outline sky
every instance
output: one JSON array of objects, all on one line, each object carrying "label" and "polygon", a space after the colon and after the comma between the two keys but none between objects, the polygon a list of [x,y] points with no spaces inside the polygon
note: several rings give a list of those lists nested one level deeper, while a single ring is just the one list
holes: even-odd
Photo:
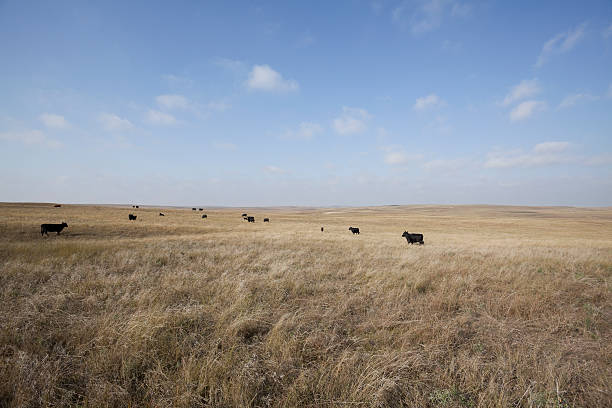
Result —
[{"label": "sky", "polygon": [[612,206],[612,3],[608,1],[485,1],[439,0],[263,2],[66,1],[48,2],[0,0],[0,201],[83,203],[112,203],[191,206],[348,206],[414,204],[486,204]]}]

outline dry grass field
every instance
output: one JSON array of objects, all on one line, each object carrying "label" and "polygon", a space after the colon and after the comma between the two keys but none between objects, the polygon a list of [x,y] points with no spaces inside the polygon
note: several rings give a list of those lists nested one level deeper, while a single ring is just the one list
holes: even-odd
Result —
[{"label": "dry grass field", "polygon": [[[398,206],[342,209],[205,209],[208,219],[189,209],[112,207],[39,204],[0,204],[0,407],[72,406],[89,407],[264,407],[268,406],[355,407],[612,407],[612,209],[476,206]],[[41,222],[69,224],[60,236],[40,237]],[[425,233],[425,246],[411,246],[400,236],[404,230]],[[257,217],[255,225],[240,219],[242,211]],[[361,235],[350,234],[348,226],[360,227]],[[136,222],[127,221],[130,212],[139,215]]]}]

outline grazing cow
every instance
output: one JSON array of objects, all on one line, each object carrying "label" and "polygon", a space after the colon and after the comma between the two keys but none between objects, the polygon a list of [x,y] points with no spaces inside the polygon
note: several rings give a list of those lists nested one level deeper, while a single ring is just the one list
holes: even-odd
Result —
[{"label": "grazing cow", "polygon": [[136,220],[137,216],[132,214],[129,214],[129,220]]},{"label": "grazing cow", "polygon": [[41,236],[45,235],[45,233],[48,237],[48,232],[57,232],[57,235],[60,235],[60,233],[63,229],[68,227],[67,223],[66,222],[62,222],[62,224],[41,224]]},{"label": "grazing cow", "polygon": [[321,232],[324,232],[324,227],[321,227]]},{"label": "grazing cow", "polygon": [[61,207],[61,205],[59,204],[55,204],[54,207],[57,208]]},{"label": "grazing cow", "polygon": [[203,208],[199,208],[199,211],[203,211]]},{"label": "grazing cow", "polygon": [[207,217],[206,213],[205,215],[204,213],[202,216],[202,219],[206,219]]},{"label": "grazing cow", "polygon": [[355,227],[349,227],[349,232],[350,230],[353,234],[357,234],[359,235],[360,233],[359,228]]},{"label": "grazing cow", "polygon": [[255,222],[255,218],[252,216],[248,216],[247,219],[248,222],[252,222],[253,224]]},{"label": "grazing cow", "polygon": [[263,222],[269,222],[270,221],[269,218],[265,218],[264,217]]},{"label": "grazing cow", "polygon": [[240,216],[244,217],[247,217],[247,213],[244,213]]},{"label": "grazing cow", "polygon": [[160,216],[164,216],[166,215],[160,212],[159,215]]},{"label": "grazing cow", "polygon": [[137,205],[134,207],[138,209],[139,207],[139,205]]},{"label": "grazing cow", "polygon": [[402,234],[402,237],[405,237],[408,243],[412,244],[417,243],[421,245],[424,245],[423,236],[423,234],[414,233],[410,233],[406,231]]},{"label": "grazing cow", "polygon": [[192,211],[196,211],[196,208],[192,208]]}]

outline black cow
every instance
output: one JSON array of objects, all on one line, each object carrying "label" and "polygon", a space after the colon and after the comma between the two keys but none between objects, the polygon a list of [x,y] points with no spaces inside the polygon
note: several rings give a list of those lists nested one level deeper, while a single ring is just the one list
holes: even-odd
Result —
[{"label": "black cow", "polygon": [[202,216],[202,219],[206,219],[207,217],[206,213],[205,215],[204,213]]},{"label": "black cow", "polygon": [[269,222],[270,221],[269,218],[265,218],[264,217],[263,222]]},{"label": "black cow", "polygon": [[192,211],[196,211],[196,208],[192,208]]},{"label": "black cow", "polygon": [[355,227],[349,227],[349,232],[350,230],[353,234],[357,234],[359,235],[360,233],[359,228]]},{"label": "black cow", "polygon": [[247,213],[244,213],[240,216],[244,217],[247,217]]},{"label": "black cow", "polygon": [[321,232],[324,232],[324,227],[321,227]]},{"label": "black cow", "polygon": [[41,236],[45,235],[45,233],[48,237],[48,232],[56,232],[58,236],[60,233],[63,229],[68,227],[67,223],[65,222],[60,223],[62,224],[41,224]]},{"label": "black cow", "polygon": [[57,208],[61,207],[61,205],[59,204],[55,204],[54,207]]},{"label": "black cow", "polygon": [[405,237],[408,243],[412,244],[417,243],[421,245],[424,245],[423,234],[415,233],[410,233],[406,231],[402,234],[402,237]]},{"label": "black cow", "polygon": [[252,222],[253,224],[255,222],[255,218],[252,216],[248,216],[247,219],[248,222]]},{"label": "black cow", "polygon": [[244,216],[246,217],[243,217],[243,220],[247,220],[248,222],[248,217]]},{"label": "black cow", "polygon": [[203,208],[199,208],[199,211],[203,211]]},{"label": "black cow", "polygon": [[159,215],[160,216],[164,216],[166,215],[160,212]]},{"label": "black cow", "polygon": [[129,214],[129,220],[136,220],[137,216],[132,214]]}]

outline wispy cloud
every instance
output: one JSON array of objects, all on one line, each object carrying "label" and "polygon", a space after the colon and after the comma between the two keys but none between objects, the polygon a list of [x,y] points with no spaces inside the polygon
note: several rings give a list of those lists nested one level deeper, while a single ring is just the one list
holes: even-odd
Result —
[{"label": "wispy cloud", "polygon": [[423,169],[430,171],[438,171],[442,172],[457,171],[462,170],[466,168],[473,163],[468,159],[463,158],[447,159],[441,158],[443,159],[435,159],[427,162],[423,164]]},{"label": "wispy cloud", "polygon": [[217,100],[219,101],[212,101],[206,104],[206,106],[209,110],[219,112],[223,112],[228,110],[231,108],[231,104],[227,102],[222,100]]},{"label": "wispy cloud", "polygon": [[151,124],[156,125],[172,125],[178,123],[177,119],[173,115],[163,112],[151,109],[147,113],[145,117],[146,121]]},{"label": "wispy cloud", "polygon": [[164,95],[160,95],[155,98],[158,105],[167,109],[181,109],[186,110],[191,108],[191,105],[189,101],[186,97],[182,95],[172,94],[166,94]]},{"label": "wispy cloud", "polygon": [[301,122],[296,130],[288,130],[283,133],[281,137],[282,139],[293,140],[310,140],[316,135],[322,132],[323,128],[317,123],[311,122]]},{"label": "wispy cloud", "polygon": [[508,106],[513,103],[524,99],[532,97],[538,94],[541,90],[537,79],[533,79],[531,80],[524,80],[519,83],[512,88],[501,103],[502,106]]},{"label": "wispy cloud", "polygon": [[572,107],[581,103],[592,101],[599,99],[597,96],[586,93],[575,93],[577,94],[572,94],[565,97],[560,103],[558,107],[559,109]]},{"label": "wispy cloud", "polygon": [[391,165],[403,165],[415,160],[419,160],[422,159],[422,155],[418,154],[411,154],[407,153],[404,149],[398,146],[383,146],[381,149],[385,152],[384,157],[384,163]]},{"label": "wispy cloud", "polygon": [[0,132],[0,140],[10,141],[14,141],[22,143],[28,145],[37,145],[52,148],[57,148],[61,146],[61,142],[54,139],[48,138],[42,131],[38,130],[26,130],[24,131],[18,131]]},{"label": "wispy cloud", "polygon": [[586,23],[583,23],[577,27],[556,35],[545,43],[537,60],[535,66],[540,67],[544,65],[552,56],[564,53],[572,50],[585,35]]},{"label": "wispy cloud", "polygon": [[342,114],[333,120],[332,127],[339,134],[346,135],[360,133],[364,132],[367,128],[367,121],[372,117],[365,109],[357,108],[343,107]]},{"label": "wispy cloud", "polygon": [[46,113],[44,113],[39,116],[39,118],[47,128],[60,129],[66,129],[70,127],[70,123],[61,115]]},{"label": "wispy cloud", "polygon": [[545,142],[535,145],[531,151],[526,153],[518,151],[501,151],[491,152],[487,154],[487,158],[483,167],[490,168],[531,167],[570,163],[576,161],[576,158],[565,153],[571,146],[570,142],[560,141],[552,141],[550,142]]},{"label": "wispy cloud", "polygon": [[436,94],[430,94],[423,97],[417,98],[413,108],[420,111],[431,108],[443,106],[445,102],[439,98]]},{"label": "wispy cloud", "polygon": [[273,165],[268,165],[264,167],[264,171],[267,173],[272,174],[285,174],[288,172],[287,171],[283,169]]},{"label": "wispy cloud", "polygon": [[174,87],[188,87],[186,88],[193,86],[194,82],[192,79],[186,77],[174,75],[172,74],[164,74],[166,75],[162,75],[162,79],[166,81],[169,86]]},{"label": "wispy cloud", "polygon": [[299,86],[298,82],[292,79],[286,79],[282,77],[282,75],[267,65],[254,65],[250,72],[246,84],[249,89],[254,90],[273,92],[290,92],[299,90]]},{"label": "wispy cloud", "polygon": [[134,128],[134,125],[127,119],[122,118],[114,114],[108,113],[100,113],[98,116],[98,120],[102,125],[105,130],[110,131],[123,131],[128,130]]},{"label": "wispy cloud", "polygon": [[465,3],[454,0],[403,0],[392,12],[392,18],[393,22],[401,27],[408,27],[413,34],[419,34],[431,31],[440,27],[445,17],[465,17],[469,15],[471,11],[471,7]]},{"label": "wispy cloud", "polygon": [[511,121],[515,122],[524,120],[532,116],[538,111],[546,110],[546,103],[542,101],[530,100],[522,102],[518,105],[511,111],[509,116]]},{"label": "wispy cloud", "polygon": [[221,57],[217,57],[212,60],[214,64],[227,70],[235,73],[239,73],[246,70],[246,65],[243,61],[237,60]]}]

